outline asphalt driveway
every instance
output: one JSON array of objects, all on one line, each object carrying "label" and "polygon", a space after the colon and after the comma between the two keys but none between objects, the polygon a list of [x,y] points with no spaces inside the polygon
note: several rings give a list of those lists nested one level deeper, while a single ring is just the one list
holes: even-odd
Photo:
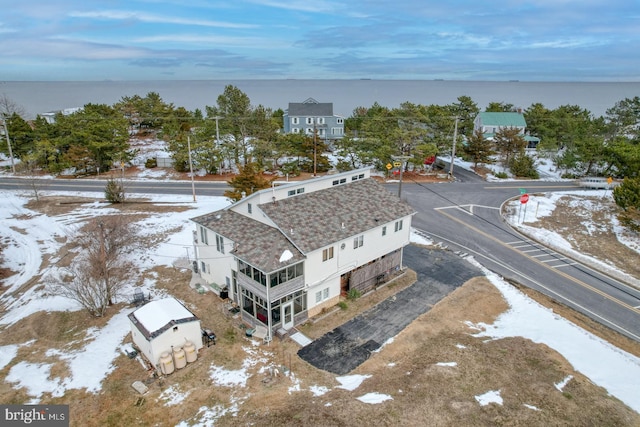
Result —
[{"label": "asphalt driveway", "polygon": [[417,273],[417,280],[414,284],[382,302],[299,350],[297,355],[317,368],[342,376],[350,372],[370,357],[371,353],[380,348],[383,343],[395,336],[414,320],[455,289],[474,277],[482,275],[481,271],[451,252],[444,250],[436,250],[410,245],[404,249],[404,264]]}]

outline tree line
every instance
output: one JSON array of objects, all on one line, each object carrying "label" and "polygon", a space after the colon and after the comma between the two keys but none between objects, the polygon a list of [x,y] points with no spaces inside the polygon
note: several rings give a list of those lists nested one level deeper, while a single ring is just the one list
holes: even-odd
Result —
[{"label": "tree line", "polygon": [[[504,128],[490,142],[479,132],[474,132],[474,119],[481,110],[469,96],[462,96],[450,105],[423,105],[406,102],[393,109],[375,103],[369,107],[357,107],[345,121],[345,136],[329,148],[327,141],[312,135],[280,133],[284,111],[260,106],[252,106],[249,97],[235,86],[228,85],[217,98],[215,105],[191,111],[164,101],[158,93],[151,92],[144,96],[126,96],[113,105],[89,104],[69,115],[59,113],[51,123],[40,116],[27,122],[6,98],[1,104],[14,157],[19,159],[23,169],[40,170],[55,174],[71,169],[77,174],[99,173],[129,162],[137,155],[128,145],[130,136],[151,133],[166,141],[177,171],[188,171],[190,144],[193,167],[213,175],[226,168],[255,163],[257,169],[293,174],[303,171],[312,172],[314,151],[317,171],[324,172],[331,167],[326,152],[330,148],[339,159],[335,167],[339,170],[347,170],[369,164],[383,171],[391,156],[409,156],[408,168],[423,168],[425,158],[441,154],[451,154],[455,142],[457,154],[476,165],[492,163],[497,157],[517,176],[528,176],[535,165],[527,159],[525,139],[514,129]],[[623,99],[607,110],[605,117],[595,117],[587,110],[571,104],[549,109],[537,103],[522,111],[530,135],[540,138],[538,153],[548,157],[566,177],[597,175],[635,178],[640,170],[640,97]],[[511,103],[492,102],[483,110],[489,112],[506,112],[517,111]],[[1,151],[8,155],[8,145],[1,144]]]}]

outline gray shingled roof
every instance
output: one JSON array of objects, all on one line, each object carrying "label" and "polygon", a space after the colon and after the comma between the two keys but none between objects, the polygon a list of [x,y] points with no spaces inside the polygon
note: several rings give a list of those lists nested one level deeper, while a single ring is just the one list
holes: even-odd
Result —
[{"label": "gray shingled roof", "polygon": [[287,112],[289,116],[305,116],[324,117],[333,116],[333,103],[289,103],[288,111]]},{"label": "gray shingled roof", "polygon": [[[196,223],[204,226],[222,236],[238,243],[237,249],[225,247],[226,254],[231,253],[241,259],[264,272],[268,273],[301,261],[305,258],[287,238],[276,229],[230,210],[221,210],[212,213],[203,215],[192,219]],[[281,256],[286,249],[293,253],[293,258],[281,263],[279,261]]]},{"label": "gray shingled roof", "polygon": [[260,207],[295,244],[304,254],[336,242],[414,213],[413,209],[373,179],[370,178],[322,190],[299,195],[272,203],[260,205]]},{"label": "gray shingled roof", "polygon": [[[203,226],[239,244],[232,254],[267,273],[304,260],[304,254],[401,218],[416,213],[413,209],[372,178],[362,180],[335,186],[327,189],[294,196],[276,202],[259,205],[266,214],[281,229],[279,230],[227,209],[200,216],[191,220]],[[283,263],[278,262],[284,250],[289,250],[294,257]],[[231,253],[232,248],[228,248],[227,253]]]}]

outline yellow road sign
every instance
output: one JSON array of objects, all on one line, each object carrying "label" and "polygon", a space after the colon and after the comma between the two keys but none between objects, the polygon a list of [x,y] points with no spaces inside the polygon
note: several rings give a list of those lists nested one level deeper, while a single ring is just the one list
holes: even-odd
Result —
[{"label": "yellow road sign", "polygon": [[401,165],[401,162],[397,161],[395,161],[393,165],[395,167],[401,167],[402,163]]},{"label": "yellow road sign", "polygon": [[386,167],[389,171],[392,167],[392,164],[391,163],[387,163],[386,166]]}]

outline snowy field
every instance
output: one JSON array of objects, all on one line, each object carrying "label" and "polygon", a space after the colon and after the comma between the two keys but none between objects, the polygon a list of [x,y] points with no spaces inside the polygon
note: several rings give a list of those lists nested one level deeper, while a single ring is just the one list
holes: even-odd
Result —
[{"label": "snowy field", "polygon": [[[487,270],[486,275],[508,302],[510,309],[499,317],[494,324],[468,324],[471,334],[487,339],[520,336],[547,345],[560,353],[582,374],[636,411],[640,413],[640,359],[617,348],[583,330],[530,299]],[[5,248],[3,266],[19,272],[1,282],[5,291],[0,300],[4,309],[0,322],[1,327],[7,327],[37,311],[81,310],[73,301],[49,295],[43,287],[31,287],[26,291],[13,294],[35,276],[56,274],[56,265],[61,237],[72,235],[80,221],[95,214],[97,208],[103,215],[109,209],[94,203],[79,204],[68,214],[51,218],[26,208],[30,195],[2,190],[3,203],[0,208],[0,237]],[[17,388],[25,388],[35,404],[40,401],[44,393],[62,397],[67,390],[85,388],[90,392],[99,393],[104,379],[114,368],[114,359],[124,351],[123,342],[130,329],[127,316],[132,310],[128,308],[114,315],[102,329],[87,330],[83,349],[70,351],[52,349],[50,354],[66,361],[70,367],[68,377],[60,378],[50,376],[51,365],[19,362],[11,368],[5,380]],[[191,244],[193,226],[187,219],[225,207],[229,201],[220,197],[200,197],[197,203],[190,202],[192,197],[144,195],[156,203],[170,203],[190,207],[185,212],[155,213],[136,224],[142,229],[172,230],[166,240],[135,257],[141,270],[157,265],[173,265]],[[261,363],[261,357],[256,344],[245,348],[246,360],[241,369],[231,371],[212,364],[209,371],[212,382],[221,387],[231,387],[235,390],[227,406],[202,407],[196,418],[189,420],[190,424],[209,425],[217,418],[228,413],[238,413],[244,397],[240,393],[250,375],[249,368]],[[288,393],[309,391],[318,396],[330,390],[323,386],[304,384],[290,371],[291,386]],[[195,391],[169,388],[159,398],[166,405],[176,405]],[[0,370],[15,358],[19,347],[32,345],[26,342],[0,347]],[[355,391],[368,376],[337,377],[338,387]],[[475,398],[479,405],[502,403],[501,390],[489,390]],[[394,397],[386,394],[376,393],[359,394],[355,392],[354,397],[365,403],[378,404]],[[537,212],[538,216],[552,212],[557,194],[539,197],[545,208]],[[144,291],[160,297],[152,280],[146,280]],[[457,360],[442,360],[440,364],[456,369]],[[41,266],[45,255],[50,255],[50,266],[42,271]],[[414,232],[412,240],[417,243],[430,243]],[[63,194],[100,198],[100,193],[84,194]],[[628,246],[638,251],[638,242],[627,242]],[[567,244],[558,236],[554,244]],[[572,378],[567,378],[565,383],[555,385],[559,390]]]}]

